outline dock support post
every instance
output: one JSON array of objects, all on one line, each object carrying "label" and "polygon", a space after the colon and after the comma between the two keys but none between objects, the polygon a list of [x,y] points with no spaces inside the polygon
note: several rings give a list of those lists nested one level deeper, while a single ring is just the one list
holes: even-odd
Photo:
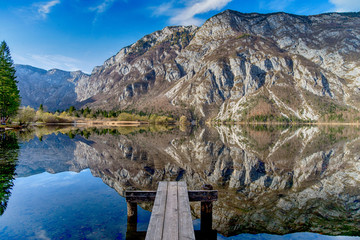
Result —
[{"label": "dock support post", "polygon": [[[208,230],[212,230],[212,211],[213,205],[211,201],[202,201],[201,204],[201,231]],[[213,190],[213,188],[211,185],[207,184],[203,186],[203,190]]]},{"label": "dock support post", "polygon": [[127,231],[130,232],[136,232],[137,230],[137,203],[127,202]]}]

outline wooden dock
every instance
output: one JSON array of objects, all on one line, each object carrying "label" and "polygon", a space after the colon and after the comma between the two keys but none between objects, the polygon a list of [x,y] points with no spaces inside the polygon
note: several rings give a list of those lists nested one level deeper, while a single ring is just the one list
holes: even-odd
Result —
[{"label": "wooden dock", "polygon": [[[159,182],[157,191],[126,191],[126,199],[128,206],[128,224],[127,239],[144,239],[148,240],[169,239],[173,240],[192,239],[216,239],[216,232],[212,230],[212,202],[217,200],[217,191],[211,189],[209,190],[188,191],[187,186],[185,182]],[[150,222],[146,232],[137,232],[137,203],[146,202],[154,201]],[[201,201],[201,231],[194,231],[191,214],[190,205],[189,201]],[[206,238],[201,236],[206,234]]]}]

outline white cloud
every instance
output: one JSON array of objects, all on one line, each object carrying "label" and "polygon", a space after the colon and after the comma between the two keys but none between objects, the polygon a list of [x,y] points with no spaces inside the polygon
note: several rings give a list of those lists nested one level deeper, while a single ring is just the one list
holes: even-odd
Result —
[{"label": "white cloud", "polygon": [[112,5],[116,0],[105,0],[98,5],[94,7],[89,8],[90,11],[93,11],[97,13],[98,14],[100,14],[106,12]]},{"label": "white cloud", "polygon": [[170,21],[171,24],[182,25],[199,25],[205,20],[195,17],[196,15],[208,12],[214,10],[220,10],[233,0],[188,0],[186,8],[179,9],[174,7],[172,2],[164,4],[160,6],[155,9],[154,15],[164,15],[171,16]]},{"label": "white cloud", "polygon": [[36,4],[37,8],[38,8],[37,11],[40,16],[44,19],[45,19],[50,12],[52,7],[53,7],[58,4],[60,4],[60,0],[55,0],[48,2],[44,3],[40,3]]},{"label": "white cloud", "polygon": [[153,8],[154,10],[153,15],[155,16],[168,15],[172,12],[173,6],[173,2],[169,2],[162,4],[159,6],[155,8]]},{"label": "white cloud", "polygon": [[96,23],[100,15],[108,10],[113,4],[113,3],[117,1],[118,0],[103,0],[100,4],[94,7],[90,7],[89,10],[96,13],[95,17],[93,21],[93,24]]},{"label": "white cloud", "polygon": [[81,65],[81,61],[73,58],[61,55],[42,55],[34,54],[22,55],[20,56],[14,53],[13,57],[16,64],[25,64],[41,68],[47,70],[57,68],[55,69],[59,69],[69,71],[76,71],[80,69],[79,65]]},{"label": "white cloud", "polygon": [[360,0],[329,0],[335,7],[334,11],[341,12],[353,12],[360,11]]}]

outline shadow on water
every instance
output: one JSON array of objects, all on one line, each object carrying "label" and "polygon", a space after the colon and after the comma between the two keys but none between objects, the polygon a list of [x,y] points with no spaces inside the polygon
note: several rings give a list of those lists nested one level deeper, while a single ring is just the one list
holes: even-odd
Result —
[{"label": "shadow on water", "polygon": [[[245,233],[287,234],[297,232],[311,232],[332,235],[360,236],[360,191],[358,187],[360,183],[360,130],[354,127],[318,126],[288,126],[250,125],[248,126],[222,126],[198,128],[193,131],[182,131],[178,129],[124,128],[109,129],[97,128],[36,129],[23,139],[28,142],[22,147],[22,159],[19,163],[16,171],[19,176],[26,176],[44,171],[55,173],[63,171],[80,171],[87,168],[91,168],[91,173],[113,188],[122,196],[129,190],[156,190],[158,181],[186,181],[188,189],[201,189],[202,185],[209,184],[219,191],[219,200],[214,203],[212,229],[227,237]],[[190,204],[193,218],[200,219],[200,204]],[[129,234],[138,232],[135,224],[128,224]],[[140,205],[143,209],[151,210],[151,205]],[[49,149],[57,154],[48,154]]]},{"label": "shadow on water", "polygon": [[9,199],[11,194],[11,190],[13,186],[13,181],[15,177],[15,173],[19,150],[19,146],[17,138],[15,133],[11,132],[4,133],[0,133],[0,217],[4,213],[7,207],[7,203]]}]

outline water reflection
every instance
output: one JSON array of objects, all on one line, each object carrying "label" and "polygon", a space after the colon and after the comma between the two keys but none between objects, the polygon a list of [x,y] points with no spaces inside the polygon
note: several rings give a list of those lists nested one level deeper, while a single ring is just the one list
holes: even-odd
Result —
[{"label": "water reflection", "polygon": [[[305,127],[263,126],[219,126],[214,128],[200,128],[190,133],[177,130],[171,131],[167,129],[156,131],[149,129],[62,129],[52,134],[35,133],[35,138],[28,137],[21,150],[21,157],[16,171],[19,176],[27,176],[44,171],[55,173],[65,171],[80,171],[89,167],[93,176],[99,177],[122,196],[126,190],[156,190],[158,181],[169,180],[182,180],[187,182],[189,189],[200,189],[203,184],[210,184],[219,191],[219,200],[214,203],[213,228],[224,236],[232,236],[244,233],[257,233],[286,234],[296,232],[313,232],[331,235],[343,235],[360,236],[360,154],[360,146],[359,129],[350,127],[309,126]],[[200,204],[191,204],[193,216],[199,218]],[[150,205],[143,205],[143,209],[151,209]]]},{"label": "water reflection", "polygon": [[18,157],[18,153],[19,147],[15,133],[0,133],[0,216],[3,214],[7,207],[7,204],[11,194],[11,190],[13,186],[13,182],[15,174],[16,165]]}]

